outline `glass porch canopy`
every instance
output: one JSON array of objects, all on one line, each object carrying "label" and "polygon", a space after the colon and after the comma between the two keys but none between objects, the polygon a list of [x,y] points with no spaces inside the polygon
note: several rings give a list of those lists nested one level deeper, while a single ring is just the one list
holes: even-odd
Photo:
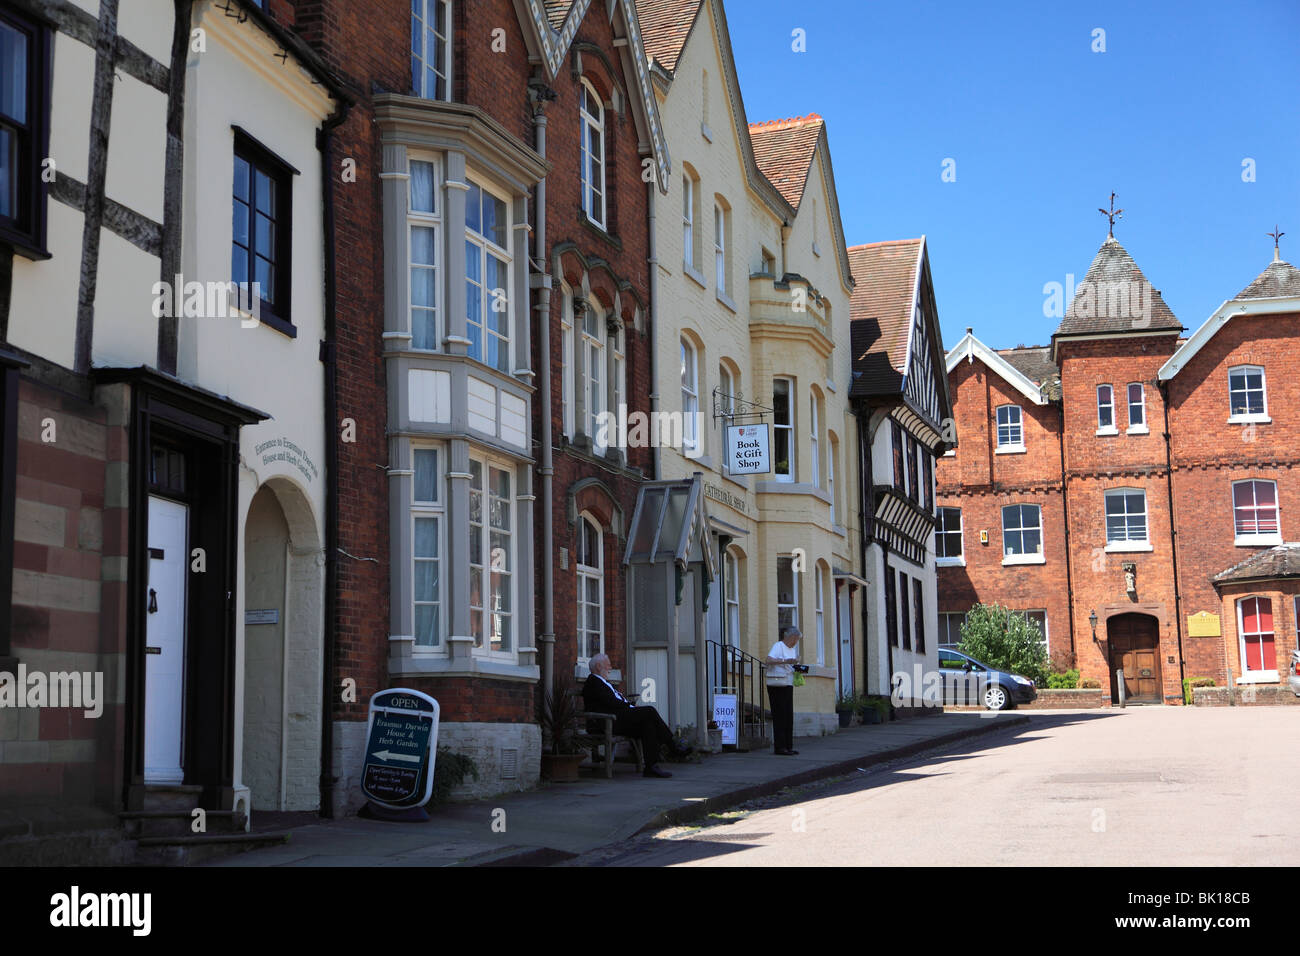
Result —
[{"label": "glass porch canopy", "polygon": [[648,564],[671,562],[683,570],[691,563],[702,563],[708,582],[716,577],[715,557],[709,543],[708,519],[704,506],[703,481],[698,473],[690,479],[664,480],[645,483],[640,489],[624,555],[623,565]]}]

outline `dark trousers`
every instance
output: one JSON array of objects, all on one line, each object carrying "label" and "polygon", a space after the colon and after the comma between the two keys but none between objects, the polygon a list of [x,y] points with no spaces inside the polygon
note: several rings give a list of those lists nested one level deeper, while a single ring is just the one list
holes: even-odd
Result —
[{"label": "dark trousers", "polygon": [[618,715],[614,723],[614,731],[617,735],[639,738],[642,744],[646,767],[652,767],[658,762],[661,747],[671,744],[674,736],[654,706],[637,706]]},{"label": "dark trousers", "polygon": [[793,749],[793,686],[785,686],[767,685],[773,722],[774,750],[779,751]]}]

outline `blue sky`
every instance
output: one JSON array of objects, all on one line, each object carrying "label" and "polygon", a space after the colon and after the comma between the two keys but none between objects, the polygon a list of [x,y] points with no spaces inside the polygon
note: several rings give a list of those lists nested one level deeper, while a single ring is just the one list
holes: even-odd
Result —
[{"label": "blue sky", "polygon": [[[725,0],[745,108],[751,122],[817,112],[826,119],[846,240],[851,244],[927,234],[945,347],[953,346],[969,325],[991,347],[1047,343],[1059,320],[1044,316],[1044,283],[1082,277],[1106,234],[1106,219],[1097,212],[1114,189],[1125,215],[1114,232],[1185,326],[1193,330],[1269,264],[1273,241],[1264,234],[1280,223],[1282,257],[1300,265],[1300,1],[1248,0],[1229,2],[962,2],[850,0]],[[807,52],[792,52],[792,30],[805,30]],[[955,159],[956,182],[941,182],[942,163]],[[1255,182],[1243,182],[1243,160],[1254,159]],[[1092,52],[1096,28],[1105,30],[1105,52]]]}]

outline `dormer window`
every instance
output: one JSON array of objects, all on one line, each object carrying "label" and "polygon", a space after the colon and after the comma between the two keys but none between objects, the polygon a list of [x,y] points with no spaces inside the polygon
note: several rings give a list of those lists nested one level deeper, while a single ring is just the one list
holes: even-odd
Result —
[{"label": "dormer window", "polygon": [[580,162],[582,209],[590,221],[602,229],[606,229],[604,111],[602,99],[589,82],[584,79],[580,81],[579,97],[581,157]]},{"label": "dormer window", "polygon": [[450,99],[451,59],[451,36],[450,3],[445,0],[412,0],[412,86],[417,96],[441,101]]}]

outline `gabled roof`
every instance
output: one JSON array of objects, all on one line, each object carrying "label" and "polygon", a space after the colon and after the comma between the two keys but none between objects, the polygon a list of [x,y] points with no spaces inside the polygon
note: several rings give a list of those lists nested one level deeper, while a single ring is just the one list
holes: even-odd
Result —
[{"label": "gabled roof", "polygon": [[1288,263],[1275,257],[1272,263],[1235,298],[1224,302],[1174,353],[1160,368],[1158,378],[1162,381],[1169,380],[1188,364],[1222,327],[1235,316],[1293,313],[1300,313],[1300,271]]},{"label": "gabled roof", "polygon": [[1037,354],[1050,351],[1045,347],[995,351],[990,349],[976,338],[969,329],[965,336],[947,353],[946,372],[950,374],[962,360],[978,360],[1037,406],[1047,405],[1049,396],[1043,386],[1043,378],[1038,377],[1042,372],[1047,382],[1055,381],[1059,390],[1059,374],[1049,359]]},{"label": "gabled roof", "polygon": [[703,0],[635,0],[646,55],[670,73],[675,71],[683,49],[693,27]]},{"label": "gabled roof", "polygon": [[1037,346],[1025,347],[1021,346],[1013,349],[1000,349],[996,352],[1011,365],[1043,389],[1044,396],[1050,400],[1061,398],[1060,371],[1052,359],[1052,350],[1050,346]]},{"label": "gabled roof", "polygon": [[[637,15],[631,0],[605,0],[611,21],[622,21],[624,36],[615,30],[616,38],[624,39],[622,60],[625,72],[636,88],[640,109],[635,112],[641,132],[650,143],[655,160],[660,190],[667,193],[671,163],[650,78],[648,61],[643,47]],[[529,43],[538,53],[548,79],[553,81],[558,74],[583,18],[591,7],[592,0],[513,0]]]},{"label": "gabled roof", "polygon": [[1235,565],[1213,576],[1211,580],[1214,585],[1218,585],[1244,581],[1300,577],[1300,543],[1291,542],[1269,548],[1254,554]]},{"label": "gabled roof", "polygon": [[907,346],[914,310],[923,239],[908,239],[873,243],[850,247],[847,253],[855,282],[850,311],[851,343],[853,367],[857,374],[851,394],[866,394],[899,390],[907,361]]},{"label": "gabled roof", "polygon": [[822,117],[814,112],[806,116],[748,124],[757,166],[795,210],[799,207],[817,146],[824,127]]},{"label": "gabled roof", "polygon": [[1156,331],[1166,329],[1180,331],[1184,328],[1121,244],[1109,235],[1097,253],[1053,337],[1077,335],[1115,334]]}]

